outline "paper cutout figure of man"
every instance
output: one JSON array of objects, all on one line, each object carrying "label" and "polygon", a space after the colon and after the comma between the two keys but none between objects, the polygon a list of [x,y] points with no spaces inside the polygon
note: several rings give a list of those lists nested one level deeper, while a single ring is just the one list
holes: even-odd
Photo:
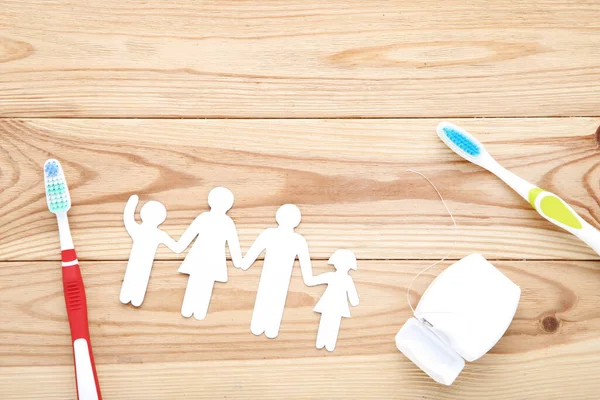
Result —
[{"label": "paper cutout figure of man", "polygon": [[251,322],[251,332],[256,335],[264,333],[269,338],[274,338],[278,335],[295,260],[298,256],[304,283],[308,286],[312,286],[312,267],[307,242],[300,234],[294,232],[294,228],[299,225],[301,218],[300,210],[295,205],[287,204],[279,208],[276,215],[277,228],[269,228],[262,232],[251,247],[245,257],[243,269],[248,269],[262,252],[266,251]]},{"label": "paper cutout figure of man", "polygon": [[181,312],[184,317],[188,318],[193,315],[196,320],[203,320],[206,316],[215,282],[228,282],[226,252],[226,244],[228,245],[233,264],[237,268],[241,268],[242,260],[241,250],[236,227],[232,219],[226,214],[234,204],[234,197],[231,191],[222,187],[217,187],[210,192],[208,198],[210,210],[199,215],[186,230],[177,244],[177,249],[183,251],[196,238],[192,248],[179,268],[180,273],[189,274],[188,282],[183,301]]},{"label": "paper cutout figure of man", "polygon": [[120,294],[120,301],[124,304],[130,303],[137,308],[142,304],[145,296],[156,252],[159,245],[164,244],[173,251],[179,253],[176,243],[167,233],[157,227],[165,221],[167,213],[164,205],[156,201],[149,201],[142,206],[140,213],[142,223],[138,224],[135,220],[135,212],[140,199],[137,195],[131,195],[124,209],[124,221],[125,227],[132,239],[133,243],[122,286]]}]

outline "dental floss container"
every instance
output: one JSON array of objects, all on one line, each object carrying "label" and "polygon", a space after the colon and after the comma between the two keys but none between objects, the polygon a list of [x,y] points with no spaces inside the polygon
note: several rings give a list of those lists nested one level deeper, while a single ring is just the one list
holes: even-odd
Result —
[{"label": "dental floss container", "polygon": [[410,318],[395,336],[396,347],[424,372],[437,382],[446,385],[451,385],[465,366],[465,360],[472,362],[486,354],[502,337],[512,321],[518,306],[521,289],[497,269],[480,254],[472,254],[451,265],[438,276],[425,291],[414,312],[414,318]]}]

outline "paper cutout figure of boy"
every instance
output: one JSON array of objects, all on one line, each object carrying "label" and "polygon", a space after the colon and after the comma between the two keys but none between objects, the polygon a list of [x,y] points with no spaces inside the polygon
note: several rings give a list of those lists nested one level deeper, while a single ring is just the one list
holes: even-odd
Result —
[{"label": "paper cutout figure of boy", "polygon": [[278,227],[267,229],[260,234],[244,258],[244,270],[248,269],[262,252],[266,251],[251,322],[251,332],[256,335],[264,333],[269,338],[276,338],[279,332],[295,259],[298,257],[304,283],[310,286],[312,282],[312,267],[307,242],[300,234],[294,232],[294,228],[299,225],[301,218],[300,210],[295,205],[287,204],[279,208],[276,215]]},{"label": "paper cutout figure of boy", "polygon": [[237,268],[241,268],[242,262],[241,250],[236,227],[233,221],[226,213],[233,207],[234,197],[231,191],[223,187],[216,187],[209,193],[208,200],[210,211],[200,214],[186,230],[177,243],[177,249],[182,251],[196,238],[195,242],[178,270],[180,273],[189,274],[189,278],[182,305],[181,314],[188,319],[192,314],[196,320],[203,320],[206,316],[215,282],[227,282],[228,278],[227,270],[226,245],[228,245],[233,264]]},{"label": "paper cutout figure of boy", "polygon": [[164,244],[173,251],[179,253],[176,243],[167,233],[157,227],[165,221],[167,213],[164,205],[156,201],[147,201],[140,210],[141,225],[135,221],[135,212],[140,198],[136,195],[131,195],[124,209],[124,221],[125,227],[133,241],[133,243],[120,294],[120,300],[124,305],[130,302],[134,307],[139,307],[144,299],[149,281],[156,252],[159,245]]},{"label": "paper cutout figure of boy", "polygon": [[317,335],[316,346],[319,350],[325,347],[330,352],[334,350],[339,333],[342,317],[350,318],[350,310],[348,304],[348,300],[352,306],[356,306],[360,303],[353,280],[349,273],[350,269],[357,270],[357,262],[354,253],[348,250],[339,249],[330,258],[328,263],[334,265],[336,272],[329,272],[313,277],[313,284],[317,285],[324,284],[328,284],[327,288],[319,301],[312,311],[322,314]]}]

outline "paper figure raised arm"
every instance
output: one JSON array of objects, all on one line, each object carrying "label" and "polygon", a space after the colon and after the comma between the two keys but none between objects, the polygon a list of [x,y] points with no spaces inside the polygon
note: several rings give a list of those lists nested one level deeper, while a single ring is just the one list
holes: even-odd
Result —
[{"label": "paper figure raised arm", "polygon": [[156,252],[159,245],[164,244],[173,251],[179,252],[175,241],[165,232],[157,227],[165,221],[167,213],[164,205],[156,201],[149,201],[142,206],[140,213],[142,223],[138,224],[135,220],[135,213],[139,200],[138,195],[131,195],[124,209],[124,225],[133,242],[120,294],[120,301],[124,304],[130,303],[138,308],[143,302],[149,281]]}]

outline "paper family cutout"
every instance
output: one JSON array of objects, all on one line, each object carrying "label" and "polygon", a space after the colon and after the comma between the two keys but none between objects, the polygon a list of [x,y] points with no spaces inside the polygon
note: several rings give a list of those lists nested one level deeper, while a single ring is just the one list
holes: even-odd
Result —
[{"label": "paper family cutout", "polygon": [[349,250],[338,250],[331,256],[329,263],[335,265],[336,271],[313,277],[312,265],[306,240],[294,230],[301,222],[301,213],[297,206],[290,204],[281,205],[276,214],[277,227],[263,230],[243,258],[235,224],[227,214],[234,204],[234,196],[230,190],[219,186],[209,192],[208,201],[210,210],[199,215],[186,230],[177,242],[158,227],[166,218],[166,207],[157,201],[149,201],[140,209],[141,225],[135,221],[135,212],[139,199],[135,194],[129,198],[124,213],[124,223],[133,243],[120,295],[120,301],[125,304],[130,302],[138,308],[143,302],[151,273],[152,266],[158,246],[163,244],[176,253],[181,253],[193,242],[192,248],[177,271],[189,275],[180,314],[187,318],[205,319],[215,282],[228,282],[226,248],[228,246],[234,267],[248,270],[261,253],[265,254],[251,322],[251,332],[256,335],[264,334],[269,338],[278,337],[295,259],[298,258],[304,283],[308,286],[327,284],[327,289],[313,310],[321,315],[316,345],[320,349],[324,347],[331,352],[335,347],[342,318],[350,316],[348,300],[352,306],[358,305],[359,299],[352,279],[348,273],[350,269],[357,269],[356,256]]},{"label": "paper family cutout", "polygon": [[267,338],[274,338],[278,335],[295,260],[298,256],[304,283],[308,286],[312,286],[312,267],[306,240],[299,234],[294,232],[294,228],[299,225],[301,218],[300,210],[295,205],[287,204],[280,207],[276,214],[277,228],[269,228],[261,233],[249,250],[244,260],[246,270],[250,267],[261,253],[265,252],[264,261],[257,292],[251,323],[251,330],[254,335],[260,335],[264,333]]},{"label": "paper family cutout", "polygon": [[186,230],[177,244],[177,250],[184,251],[194,239],[196,239],[191,249],[178,270],[181,273],[190,275],[188,281],[180,314],[187,318],[193,315],[196,320],[203,320],[206,316],[215,282],[228,282],[226,246],[227,244],[235,267],[241,268],[242,259],[241,250],[236,227],[232,219],[225,214],[233,207],[234,197],[231,191],[222,187],[217,187],[209,193],[208,201],[210,210],[199,215]]},{"label": "paper family cutout", "polygon": [[164,205],[156,201],[150,201],[144,204],[140,211],[141,225],[135,221],[135,213],[139,200],[138,195],[134,195],[129,198],[124,211],[124,221],[125,227],[132,239],[133,243],[120,294],[120,300],[124,305],[130,302],[138,308],[143,302],[149,281],[156,252],[160,244],[164,244],[174,252],[179,253],[176,242],[165,232],[157,227],[166,220],[167,213]]},{"label": "paper family cutout", "polygon": [[334,265],[336,272],[330,272],[319,275],[313,278],[313,284],[317,285],[322,284],[327,284],[327,288],[319,301],[313,310],[314,312],[321,313],[321,318],[317,335],[316,347],[321,350],[324,346],[328,351],[333,351],[336,345],[342,318],[350,318],[350,310],[348,304],[348,300],[353,307],[359,305],[359,298],[352,278],[349,274],[350,269],[357,270],[357,262],[354,253],[348,250],[339,249],[330,258],[328,262]]}]

